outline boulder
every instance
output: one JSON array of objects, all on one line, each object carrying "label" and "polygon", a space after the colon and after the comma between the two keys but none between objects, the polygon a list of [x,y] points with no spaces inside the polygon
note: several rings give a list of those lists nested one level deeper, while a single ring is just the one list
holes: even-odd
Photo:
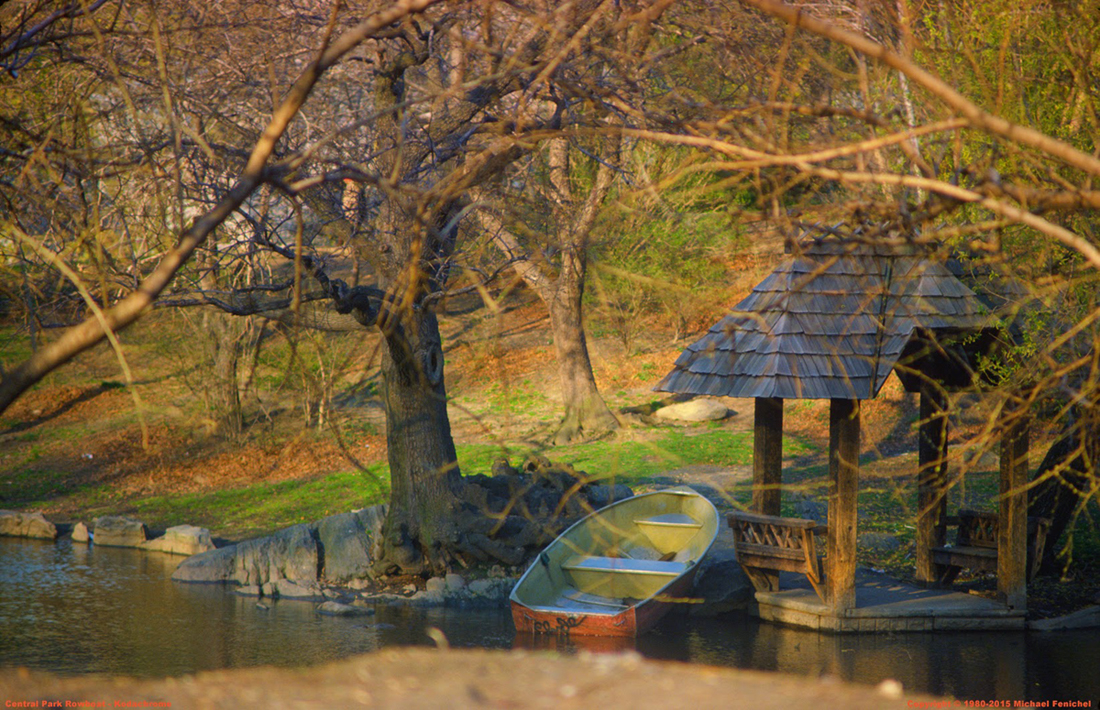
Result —
[{"label": "boulder", "polygon": [[508,578],[485,578],[471,581],[467,588],[471,595],[487,597],[507,597],[515,584],[515,580]]},{"label": "boulder", "polygon": [[711,399],[696,398],[689,401],[677,403],[663,407],[654,412],[654,416],[660,419],[690,422],[714,421],[726,418],[729,414],[727,407]]},{"label": "boulder", "polygon": [[330,516],[315,523],[319,545],[323,578],[330,582],[340,583],[369,576],[372,561],[371,548],[374,540],[379,538],[387,506],[379,505],[349,513]]},{"label": "boulder", "polygon": [[324,596],[319,586],[314,582],[307,582],[299,583],[285,579],[271,581],[270,585],[264,585],[270,588],[266,596],[282,599],[289,599],[303,601],[324,601]]},{"label": "boulder", "polygon": [[129,547],[140,547],[147,539],[145,526],[141,521],[123,516],[103,516],[95,520],[93,541],[96,546]]},{"label": "boulder", "polygon": [[754,588],[738,562],[732,548],[713,549],[701,563],[696,576],[693,596],[702,602],[689,605],[689,613],[693,616],[714,616],[745,607],[754,597]]},{"label": "boulder", "polygon": [[317,611],[318,614],[330,616],[365,616],[375,614],[374,609],[344,604],[334,601],[326,601],[318,606]]},{"label": "boulder", "polygon": [[584,488],[584,494],[593,509],[599,509],[619,500],[623,500],[632,496],[633,492],[629,487],[624,484],[607,485],[603,484],[592,484]]},{"label": "boulder", "polygon": [[146,542],[140,545],[143,549],[181,555],[192,555],[197,554],[215,549],[209,530],[191,525],[180,525],[168,529],[163,536]]},{"label": "boulder", "polygon": [[448,573],[445,577],[445,589],[449,591],[456,591],[464,589],[467,585],[465,578],[458,574],[454,573]]},{"label": "boulder", "polygon": [[318,573],[318,546],[309,525],[298,524],[267,537],[252,540],[194,555],[182,561],[172,576],[173,580],[183,582],[227,582],[247,586],[253,585],[262,586],[285,579],[302,585],[316,585]]},{"label": "boulder", "polygon": [[10,536],[54,540],[57,536],[57,530],[55,525],[49,521],[39,512],[29,513],[16,511],[0,510],[0,536]]},{"label": "boulder", "polygon": [[419,607],[431,607],[442,606],[446,603],[447,599],[443,591],[433,591],[425,589],[416,593],[407,599],[407,603],[412,606]]},{"label": "boulder", "polygon": [[445,578],[439,577],[432,577],[427,580],[425,584],[425,590],[429,592],[438,592],[442,593],[446,590],[447,586]]},{"label": "boulder", "polygon": [[74,526],[71,536],[71,539],[75,542],[86,543],[90,542],[91,538],[87,526],[82,522],[77,522]]}]

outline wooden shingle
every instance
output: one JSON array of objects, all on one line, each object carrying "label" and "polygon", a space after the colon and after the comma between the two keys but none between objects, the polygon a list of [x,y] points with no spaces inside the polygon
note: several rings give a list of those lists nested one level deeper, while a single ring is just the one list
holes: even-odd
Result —
[{"label": "wooden shingle", "polygon": [[987,325],[987,314],[975,295],[941,264],[912,255],[912,251],[893,253],[887,248],[858,247],[853,254],[843,253],[837,243],[806,244],[801,252],[780,265],[725,317],[678,357],[673,368],[655,388],[660,391],[721,396],[827,399],[874,398],[911,340],[919,333],[978,331]]}]

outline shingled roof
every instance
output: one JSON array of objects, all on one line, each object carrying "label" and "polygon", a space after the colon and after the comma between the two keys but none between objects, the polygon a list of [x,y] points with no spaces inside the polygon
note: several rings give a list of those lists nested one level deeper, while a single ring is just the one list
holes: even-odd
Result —
[{"label": "shingled roof", "polygon": [[838,250],[838,244],[818,241],[802,246],[801,253],[784,262],[727,315],[681,354],[670,373],[654,388],[659,391],[717,396],[798,399],[869,399],[876,395],[910,343],[919,337],[983,329],[989,319],[975,294],[940,264],[915,254],[865,246]]}]

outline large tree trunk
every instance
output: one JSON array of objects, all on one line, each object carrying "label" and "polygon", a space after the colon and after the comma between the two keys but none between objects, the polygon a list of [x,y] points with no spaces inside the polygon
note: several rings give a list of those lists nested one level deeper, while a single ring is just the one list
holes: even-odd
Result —
[{"label": "large tree trunk", "polygon": [[555,444],[561,445],[577,438],[601,434],[618,427],[618,421],[607,406],[597,388],[588,351],[582,317],[582,299],[585,268],[584,247],[578,250],[570,250],[563,255],[563,263],[554,295],[548,302],[554,343],[557,353],[563,403],[565,414],[555,437]]},{"label": "large tree trunk", "polygon": [[382,540],[383,572],[393,571],[395,567],[406,573],[444,570],[450,561],[448,551],[454,547],[459,535],[456,525],[457,491],[462,485],[447,412],[443,372],[443,357],[437,318],[433,312],[415,310],[402,313],[399,324],[388,329],[382,367],[391,485],[390,505]]}]

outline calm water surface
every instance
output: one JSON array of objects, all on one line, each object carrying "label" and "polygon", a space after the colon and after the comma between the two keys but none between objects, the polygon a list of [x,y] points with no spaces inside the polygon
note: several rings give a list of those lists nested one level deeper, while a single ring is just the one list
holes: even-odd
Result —
[{"label": "calm water surface", "polygon": [[[178,675],[202,670],[261,665],[299,666],[318,663],[396,645],[432,645],[425,628],[441,628],[452,646],[491,648],[531,647],[531,639],[517,638],[507,611],[420,610],[379,606],[375,616],[348,618],[318,616],[309,602],[268,602],[269,610],[258,609],[255,599],[235,596],[216,585],[179,585],[168,578],[180,558],[131,550],[0,538],[0,666],[21,666],[69,674],[104,673],[149,676]],[[1090,700],[1100,707],[1100,634],[1093,631],[1048,634],[1002,633],[909,634],[835,636],[782,628],[735,615],[717,619],[671,617],[631,646],[647,657],[842,679],[871,685],[892,677],[909,690],[976,700]],[[588,642],[597,650],[615,646],[599,639]],[[557,641],[543,639],[537,645],[554,647]],[[559,648],[571,652],[584,645]]]}]

